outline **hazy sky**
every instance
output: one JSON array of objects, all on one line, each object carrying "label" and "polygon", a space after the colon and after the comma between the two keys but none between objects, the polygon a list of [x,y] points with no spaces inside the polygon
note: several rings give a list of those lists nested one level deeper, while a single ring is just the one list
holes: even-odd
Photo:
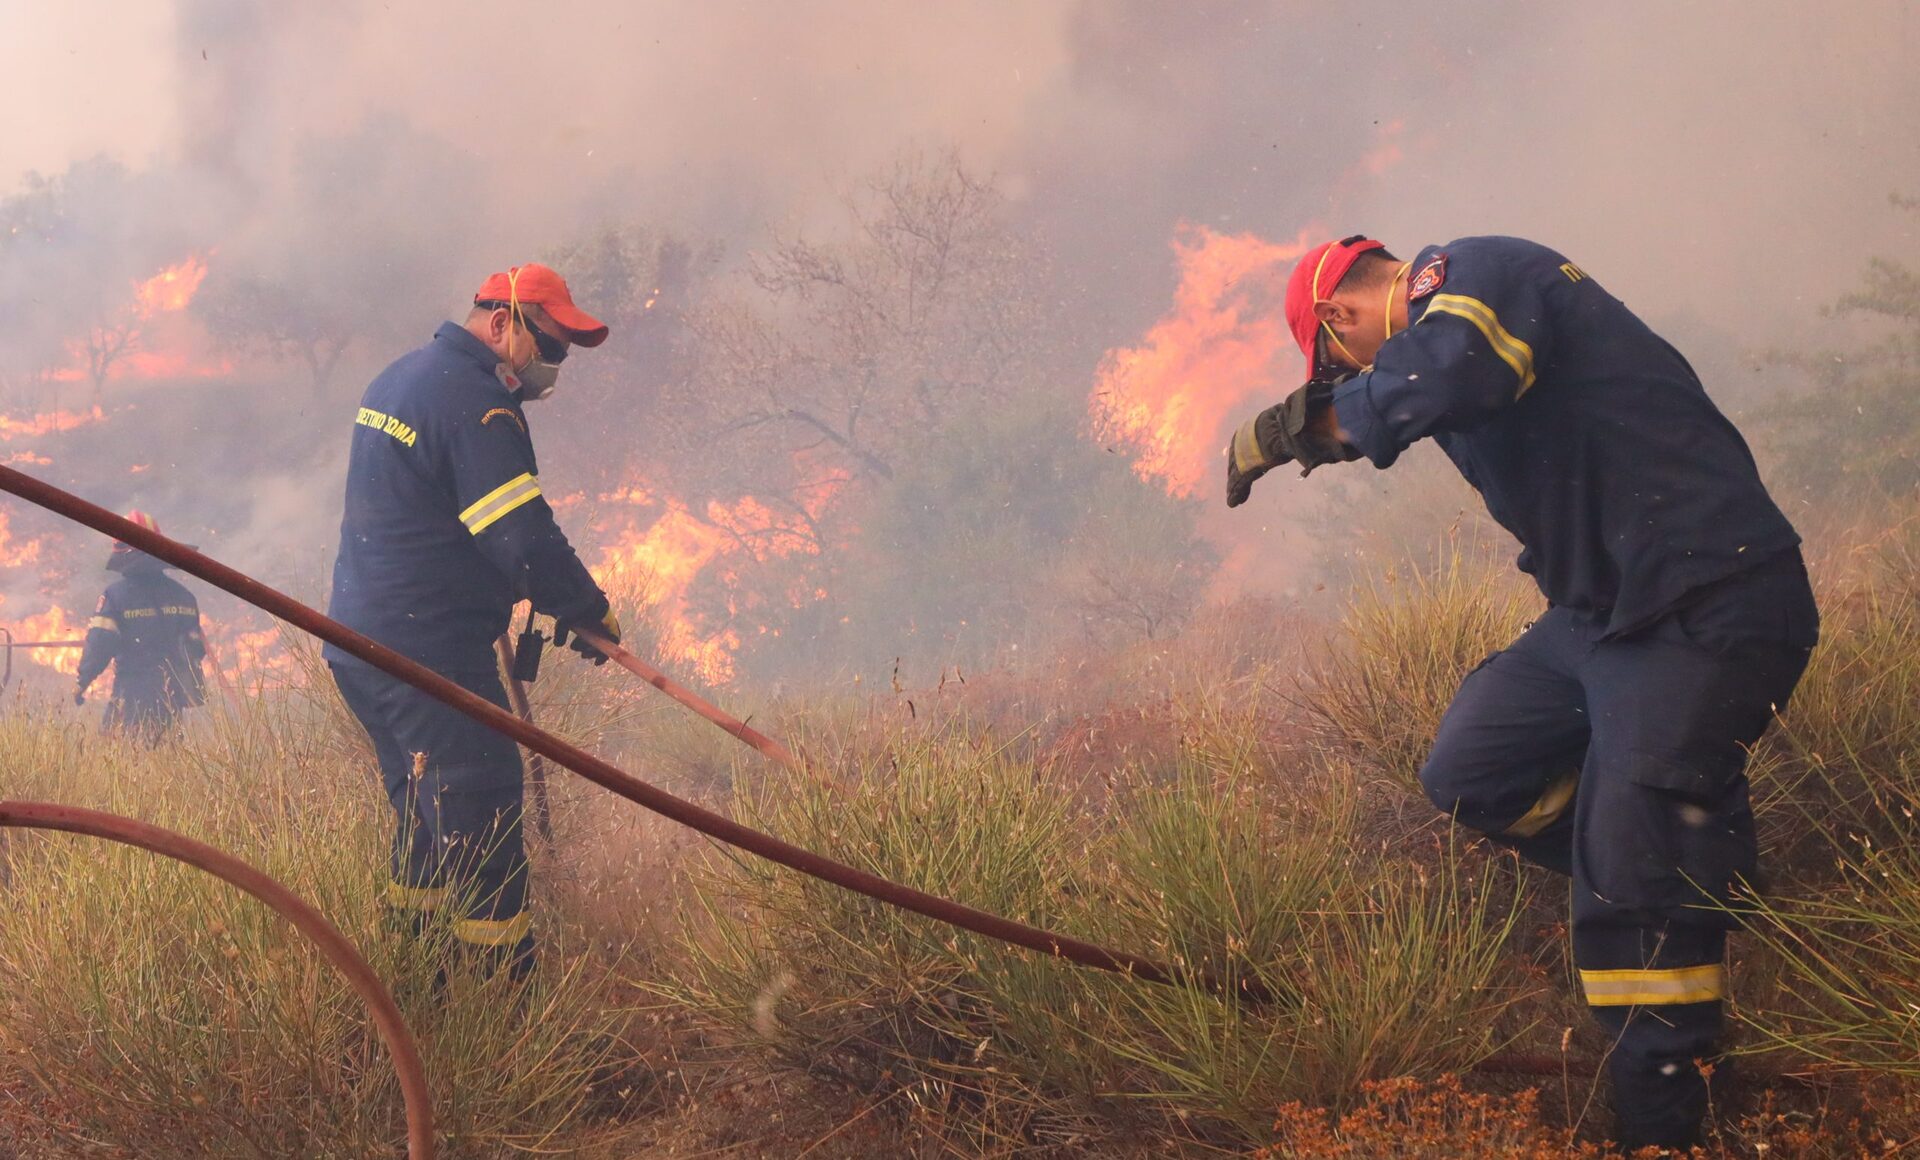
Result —
[{"label": "hazy sky", "polygon": [[[1535,235],[1575,255],[1618,292],[1652,309],[1779,319],[1843,290],[1869,250],[1912,245],[1913,217],[1888,210],[1887,193],[1920,189],[1920,4],[1859,0],[1835,6],[1709,2],[1546,6],[1501,2],[1439,13],[1381,1],[1346,4],[1028,0],[994,3],[558,2],[254,4],[247,0],[10,0],[0,16],[0,66],[27,98],[0,138],[0,188],[25,169],[52,171],[99,151],[139,164],[186,159],[248,175],[267,194],[309,134],[341,133],[375,115],[393,116],[475,158],[488,179],[467,195],[487,208],[494,233],[475,244],[536,245],[590,217],[665,215],[727,237],[823,214],[836,184],[873,168],[906,143],[956,144],[1025,199],[1064,257],[1067,281],[1129,328],[1164,299],[1169,229],[1181,218],[1290,236],[1303,224],[1372,231],[1400,249],[1476,231]],[[1357,163],[1396,122],[1399,161],[1373,174]]]}]

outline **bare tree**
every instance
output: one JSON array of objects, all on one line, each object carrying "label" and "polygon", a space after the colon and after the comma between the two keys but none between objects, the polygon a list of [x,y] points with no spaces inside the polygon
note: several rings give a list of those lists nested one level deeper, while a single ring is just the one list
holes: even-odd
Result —
[{"label": "bare tree", "polygon": [[224,349],[284,361],[299,361],[307,367],[314,393],[324,393],[355,334],[347,318],[309,294],[259,276],[224,277],[216,274],[196,299],[195,306],[216,342]]},{"label": "bare tree", "polygon": [[88,328],[79,344],[86,361],[89,378],[92,385],[92,399],[96,404],[102,400],[105,383],[113,367],[139,348],[141,336],[140,318],[130,309],[125,307],[101,313]]},{"label": "bare tree", "polygon": [[693,320],[703,358],[697,374],[709,438],[738,451],[725,465],[757,490],[785,492],[795,480],[794,455],[810,462],[835,461],[857,486],[885,480],[962,408],[993,407],[1029,367],[1038,344],[1038,250],[1005,223],[1002,198],[990,181],[969,172],[955,157],[907,157],[846,201],[846,233],[833,241],[786,238],[756,258],[749,273],[762,298],[714,307]]}]

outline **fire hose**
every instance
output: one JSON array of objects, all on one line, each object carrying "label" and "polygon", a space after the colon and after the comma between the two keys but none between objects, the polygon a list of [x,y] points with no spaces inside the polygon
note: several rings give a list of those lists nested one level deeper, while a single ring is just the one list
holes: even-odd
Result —
[{"label": "fire hose", "polygon": [[[0,465],[0,489],[126,543],[227,592],[391,675],[614,793],[699,832],[815,878],[880,901],[992,939],[1084,965],[1166,985],[1196,985],[1217,992],[1234,991],[1257,1002],[1268,997],[1256,981],[1242,978],[1235,987],[1209,972],[1179,968],[1023,923],[928,893],[836,861],[751,828],[664,791],[466,691],[432,671],[246,575],[199,552],[13,468]],[[752,747],[788,765],[798,765],[789,750],[707,703],[651,666],[594,634],[586,638],[617,662]]]},{"label": "fire hose", "polygon": [[275,879],[229,854],[169,830],[121,816],[56,804],[0,800],[0,827],[53,830],[103,838],[149,851],[201,869],[259,899],[312,941],[357,992],[390,1053],[399,1080],[407,1120],[408,1156],[414,1160],[431,1160],[435,1149],[431,1101],[419,1050],[396,1005],[368,963],[336,927]]}]

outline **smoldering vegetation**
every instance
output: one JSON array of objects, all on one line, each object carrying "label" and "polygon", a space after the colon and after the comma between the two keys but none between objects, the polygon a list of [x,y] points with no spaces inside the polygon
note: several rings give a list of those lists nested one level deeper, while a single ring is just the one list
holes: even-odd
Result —
[{"label": "smoldering vegetation", "polygon": [[[1815,562],[1827,640],[1753,769],[1772,881],[1735,952],[1741,1060],[1714,1113],[1714,1148],[1728,1155],[1847,1156],[1900,1149],[1920,1131],[1912,1068],[1920,870],[1910,855],[1920,663],[1914,504],[1920,291],[1916,291],[1912,154],[1895,148],[1914,94],[1898,5],[1831,22],[1700,5],[1649,39],[1629,20],[1500,6],[1480,25],[1362,5],[1336,16],[1275,5],[1038,4],[912,19],[854,3],[696,15],[582,4],[566,13],[597,36],[517,44],[518,68],[575,82],[566,110],[489,96],[524,10],[484,4],[457,26],[353,3],[310,14],[199,0],[179,5],[161,110],[169,147],[60,157],[0,191],[0,458],[112,508],[152,511],[169,533],[313,602],[323,601],[352,406],[369,375],[453,315],[486,272],[531,257],[556,265],[615,340],[569,360],[558,397],[533,412],[547,496],[648,654],[804,752],[837,786],[778,773],[624,678],[553,657],[534,690],[539,720],[669,788],[834,857],[961,901],[1263,987],[1265,1006],[1092,974],[964,936],[717,849],[563,775],[554,845],[535,849],[543,968],[527,990],[460,974],[435,998],[440,937],[416,945],[380,925],[385,832],[369,754],[305,643],[210,593],[216,696],[180,745],[151,753],[105,738],[59,697],[70,654],[22,655],[0,706],[0,794],[108,808],[188,831],[276,873],[366,948],[423,1038],[448,1155],[1193,1156],[1595,1155],[1608,1093],[1565,952],[1563,888],[1447,828],[1412,777],[1457,680],[1539,608],[1471,494],[1436,456],[1411,455],[1391,474],[1325,471],[1226,518],[1214,498],[1224,425],[1283,393],[1298,372],[1272,298],[1299,236],[1366,228],[1400,248],[1484,229],[1530,234],[1566,249],[1677,342],[1748,436]],[[344,985],[253,905],[187,872],[64,836],[0,834],[0,1155],[364,1156],[397,1146],[400,1104],[381,1049]],[[0,502],[0,620],[21,639],[72,634],[97,596],[106,543]]]}]

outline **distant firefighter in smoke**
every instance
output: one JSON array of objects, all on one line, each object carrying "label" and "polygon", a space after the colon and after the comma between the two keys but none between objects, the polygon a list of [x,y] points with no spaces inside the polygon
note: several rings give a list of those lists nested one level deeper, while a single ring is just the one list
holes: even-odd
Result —
[{"label": "distant firefighter in smoke", "polygon": [[[557,641],[577,624],[617,642],[621,634],[608,599],[578,558],[542,495],[524,402],[549,396],[571,346],[596,347],[609,329],[574,305],[564,279],[547,267],[530,264],[491,276],[480,289],[464,323],[445,322],[427,345],[399,358],[369,384],[352,429],[341,538],[329,612],[336,619],[506,709],[493,643],[507,629],[513,605],[522,598],[558,622]],[[504,963],[517,978],[533,968],[533,946],[522,830],[523,769],[513,741],[330,645],[324,651],[344,700],[370,736],[397,820],[387,901],[418,930],[441,907],[459,907],[452,934],[489,969]],[[606,659],[576,635],[572,647],[598,664]]]},{"label": "distant firefighter in smoke", "polygon": [[1519,639],[1465,676],[1419,777],[1434,803],[1460,821],[1572,880],[1572,946],[1587,1003],[1615,1041],[1609,1057],[1621,1145],[1683,1147],[1697,1142],[1709,1100],[1705,1073],[1722,1033],[1726,930],[1758,857],[1745,768],[1748,751],[1795,688],[1818,636],[1818,616],[1794,529],[1767,493],[1743,438],[1711,401],[1687,361],[1572,261],[1536,243],[1506,237],[1466,237],[1399,263],[1377,241],[1355,236],[1309,250],[1292,273],[1285,302],[1288,322],[1310,365],[1308,383],[1240,427],[1228,452],[1228,506],[1241,504],[1262,474],[1291,461],[1306,469],[1363,456],[1385,469],[1412,443],[1431,435],[1523,548],[1517,565],[1536,579],[1549,608]]},{"label": "distant firefighter in smoke", "polygon": [[[105,590],[89,623],[78,671],[74,703],[84,704],[88,687],[112,665],[115,669],[113,687],[103,725],[104,731],[125,733],[155,746],[172,734],[181,711],[205,703],[203,666],[206,650],[197,600],[189,590],[166,574],[163,562],[116,540],[105,568],[121,575]],[[133,522],[158,533],[157,521],[137,509],[127,516]]]}]

